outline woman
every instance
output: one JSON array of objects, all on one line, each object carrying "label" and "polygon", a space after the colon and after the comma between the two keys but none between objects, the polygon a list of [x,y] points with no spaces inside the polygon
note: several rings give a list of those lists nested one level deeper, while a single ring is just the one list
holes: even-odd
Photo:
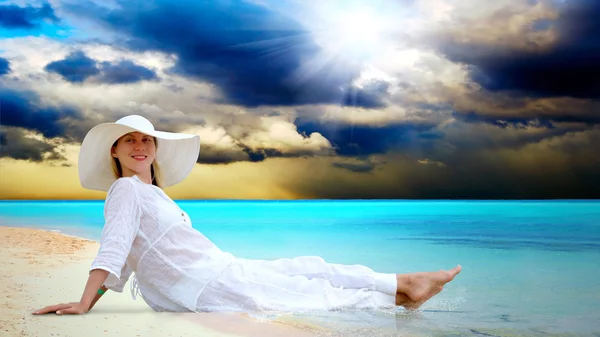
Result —
[{"label": "woman", "polygon": [[108,191],[104,211],[105,220],[98,253],[90,268],[89,277],[80,301],[48,306],[33,313],[82,314],[88,312],[108,289],[121,292],[134,271],[135,275],[131,282],[134,299],[139,289],[144,300],[154,311],[238,311],[261,310],[293,311],[312,310],[334,310],[346,308],[364,309],[403,306],[408,309],[415,309],[438,292],[461,271],[460,265],[448,271],[402,274],[389,274],[377,273],[364,266],[331,264],[318,257],[302,257],[269,261],[241,259],[221,250],[202,234],[192,227],[190,219],[162,189],[179,183],[190,173],[198,158],[200,143],[199,136],[157,131],[149,121],[141,116],[131,115],[112,123],[99,124],[90,130],[83,141],[79,157],[79,177],[84,188]]}]

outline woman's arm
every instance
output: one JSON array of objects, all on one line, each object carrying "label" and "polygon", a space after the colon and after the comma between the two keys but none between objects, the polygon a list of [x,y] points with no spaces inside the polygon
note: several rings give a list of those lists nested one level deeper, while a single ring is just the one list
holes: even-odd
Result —
[{"label": "woman's arm", "polygon": [[95,269],[90,272],[82,297],[79,302],[64,303],[55,305],[48,306],[32,313],[35,314],[44,314],[52,312],[56,312],[56,314],[84,314],[88,312],[99,299],[100,297],[97,291],[101,288],[109,273],[110,272],[100,269]]},{"label": "woman's arm", "polygon": [[100,289],[102,290],[102,295],[101,293],[97,293],[94,298],[88,310],[91,310],[97,302],[103,295],[109,289],[104,286],[103,285]]},{"label": "woman's arm", "polygon": [[127,271],[126,260],[140,225],[141,208],[131,181],[127,179],[118,179],[109,189],[105,205],[105,221],[100,242],[100,249],[90,269],[89,276],[82,296],[79,302],[49,306],[33,313],[40,314],[51,312],[59,314],[79,314],[86,313],[99,299],[98,289],[105,284],[110,273],[117,280],[121,280],[121,274],[123,270]]},{"label": "woman's arm", "polygon": [[100,289],[103,284],[108,276],[109,272],[105,270],[99,269],[95,269],[90,272],[89,276],[84,292],[80,301],[88,310],[95,304],[100,297],[96,298],[98,294],[98,289]]}]

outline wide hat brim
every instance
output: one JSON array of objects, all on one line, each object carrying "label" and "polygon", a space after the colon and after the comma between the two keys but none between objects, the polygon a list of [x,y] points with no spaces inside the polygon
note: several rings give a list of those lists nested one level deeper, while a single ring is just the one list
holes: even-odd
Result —
[{"label": "wide hat brim", "polygon": [[107,191],[116,180],[113,172],[111,155],[110,150],[115,141],[125,134],[137,131],[155,137],[157,141],[157,148],[155,160],[158,164],[162,175],[161,187],[167,187],[175,185],[187,177],[197,162],[200,149],[200,139],[198,135],[156,131],[150,122],[141,116],[128,116],[114,123],[104,123],[97,125],[90,130],[83,140],[78,159],[78,171],[81,185],[85,188],[96,190]]}]

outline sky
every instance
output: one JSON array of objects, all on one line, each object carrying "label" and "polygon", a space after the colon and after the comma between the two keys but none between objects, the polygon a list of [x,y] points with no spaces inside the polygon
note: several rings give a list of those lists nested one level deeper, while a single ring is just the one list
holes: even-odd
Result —
[{"label": "sky", "polygon": [[202,144],[197,165],[183,182],[166,190],[173,199],[559,199],[600,198],[600,44],[600,0],[361,0],[218,0],[214,1],[128,0],[53,0],[49,1],[0,1],[0,199],[103,199],[105,192],[82,189],[77,176],[78,150],[87,132],[95,125],[133,114],[146,116],[158,130],[199,134]]}]

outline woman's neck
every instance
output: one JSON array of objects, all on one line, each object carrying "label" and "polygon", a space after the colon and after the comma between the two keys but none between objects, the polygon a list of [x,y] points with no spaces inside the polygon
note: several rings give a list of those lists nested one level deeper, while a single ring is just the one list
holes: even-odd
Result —
[{"label": "woman's neck", "polygon": [[148,184],[152,184],[152,180],[151,173],[149,170],[145,172],[136,172],[125,169],[123,172],[122,176],[125,177],[133,177],[134,175],[138,177],[141,181],[146,183]]}]

